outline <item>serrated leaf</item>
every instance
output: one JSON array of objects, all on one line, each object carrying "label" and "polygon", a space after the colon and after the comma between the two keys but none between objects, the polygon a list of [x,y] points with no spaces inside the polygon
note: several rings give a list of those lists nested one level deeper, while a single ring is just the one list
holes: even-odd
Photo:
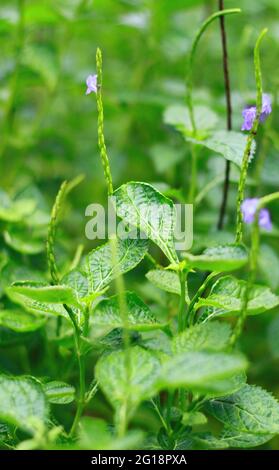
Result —
[{"label": "serrated leaf", "polygon": [[225,386],[225,379],[244,371],[247,366],[247,362],[243,356],[224,353],[218,353],[197,351],[179,354],[173,357],[167,362],[163,366],[159,382],[162,388],[171,388],[184,387],[193,391],[205,393],[220,392],[222,384]]},{"label": "serrated leaf", "polygon": [[[247,137],[243,134],[239,132],[231,131],[219,130],[212,133],[208,138],[203,140],[199,140],[195,138],[187,137],[187,140],[191,142],[205,147],[213,151],[222,155],[225,159],[230,161],[241,167],[243,157],[246,145]],[[252,147],[251,155],[253,155],[255,151],[255,142]]]},{"label": "serrated leaf", "polygon": [[[167,292],[179,295],[180,297],[181,291],[181,287],[178,273],[167,269],[156,269],[149,271],[146,275],[147,279],[153,284],[157,287]],[[185,284],[186,291],[185,298],[188,302],[189,299],[188,296],[187,281]]]},{"label": "serrated leaf", "polygon": [[66,383],[58,381],[51,381],[41,385],[43,385],[43,387],[44,391],[49,402],[55,404],[67,404],[72,402],[75,398],[75,388],[72,386]]},{"label": "serrated leaf", "polygon": [[88,296],[89,288],[88,283],[88,279],[80,270],[76,269],[75,269],[63,277],[61,282],[65,285],[69,286],[74,290],[76,294],[79,299],[84,299]]},{"label": "serrated leaf", "polygon": [[[197,309],[201,307],[206,307],[205,315],[212,317],[223,315],[234,315],[240,313],[242,306],[242,300],[246,287],[246,281],[237,279],[232,276],[225,276],[216,281],[216,282],[212,287],[210,293],[207,298],[200,298],[195,307]],[[247,310],[247,315],[257,315],[273,308],[279,305],[279,297],[272,293],[272,291],[267,287],[257,285],[253,285],[251,289],[249,289],[249,300]]]},{"label": "serrated leaf", "polygon": [[213,351],[223,351],[228,345],[231,333],[231,328],[228,324],[215,321],[193,325],[187,329],[173,338],[172,345],[173,354],[178,354],[191,351],[200,351],[204,350]]},{"label": "serrated leaf", "polygon": [[116,410],[118,415],[125,408],[127,412],[131,415],[140,402],[148,399],[155,395],[157,390],[156,384],[158,375],[160,368],[160,362],[153,354],[137,346],[129,349],[130,374],[129,378],[127,375],[125,351],[118,351],[102,357],[98,362],[95,370],[96,378],[107,398]]},{"label": "serrated leaf", "polygon": [[12,424],[27,431],[32,431],[32,419],[36,419],[45,422],[48,415],[48,408],[46,398],[41,385],[37,380],[31,377],[11,377],[3,375],[0,375],[0,417],[1,421]]},{"label": "serrated leaf", "polygon": [[[165,110],[164,115],[164,121],[165,123],[174,127],[184,135],[187,136],[193,136],[193,131],[191,121],[188,108],[186,106],[178,105],[171,105]],[[197,124],[197,128],[196,135],[201,138],[207,136],[209,130],[215,127],[218,121],[218,117],[209,107],[199,105],[195,107],[195,119]]]},{"label": "serrated leaf", "polygon": [[[126,292],[125,296],[125,300],[127,311],[127,327],[132,330],[139,331],[147,331],[162,328],[164,325],[157,322],[147,305],[133,292]],[[120,305],[119,296],[115,295],[115,296],[102,300],[94,310],[91,318],[93,326],[105,328],[107,330],[111,330],[115,328],[124,328]]]},{"label": "serrated leaf", "polygon": [[220,443],[225,442],[229,447],[240,448],[246,448],[250,449],[257,446],[262,445],[267,442],[274,437],[274,434],[266,433],[268,434],[253,434],[245,432],[241,432],[237,430],[228,428],[224,430],[219,439]]},{"label": "serrated leaf", "polygon": [[203,253],[199,255],[195,255],[187,254],[185,258],[191,267],[200,269],[219,272],[232,271],[240,268],[246,264],[248,260],[248,254],[246,249],[243,245],[231,244],[227,244],[214,247],[207,248]]},{"label": "serrated leaf", "polygon": [[182,419],[182,423],[186,426],[197,426],[202,425],[207,423],[207,418],[203,413],[196,411],[193,411],[189,412],[185,412],[183,415]]},{"label": "serrated leaf", "polygon": [[261,434],[268,434],[279,433],[279,403],[271,394],[257,386],[251,386],[247,384],[237,392],[226,397],[221,397],[207,402],[205,407],[206,411],[212,415],[217,419],[232,429],[242,432]]},{"label": "serrated leaf", "polygon": [[114,279],[119,275],[128,272],[138,265],[145,255],[148,248],[148,244],[147,240],[132,239],[128,238],[123,240],[119,239],[117,240],[116,249],[116,263],[113,262],[114,258],[112,250],[111,242],[106,243],[92,251],[84,258],[81,268],[82,273],[88,278],[88,294],[103,291],[110,283]]},{"label": "serrated leaf", "polygon": [[23,296],[34,301],[39,302],[52,304],[65,304],[72,305],[76,307],[80,306],[74,291],[71,287],[62,285],[58,285],[54,286],[46,285],[36,282],[26,281],[20,281],[12,284],[6,291],[14,296]]},{"label": "serrated leaf", "polygon": [[37,317],[33,315],[22,310],[8,309],[0,310],[0,325],[3,327],[8,328],[18,333],[34,331],[41,328],[45,323],[45,319]]},{"label": "serrated leaf", "polygon": [[173,202],[147,183],[131,182],[123,185],[114,192],[117,215],[122,219],[130,226],[139,228],[150,239],[161,248],[170,261],[176,263],[178,260],[174,245],[174,231],[176,219],[175,208]]},{"label": "serrated leaf", "polygon": [[20,293],[13,289],[13,286],[6,288],[6,293],[11,300],[17,304],[21,305],[26,311],[31,313],[35,315],[53,316],[57,317],[58,316],[62,316],[68,320],[70,319],[66,311],[62,305],[58,303],[54,303],[42,302],[35,300],[24,294]]}]

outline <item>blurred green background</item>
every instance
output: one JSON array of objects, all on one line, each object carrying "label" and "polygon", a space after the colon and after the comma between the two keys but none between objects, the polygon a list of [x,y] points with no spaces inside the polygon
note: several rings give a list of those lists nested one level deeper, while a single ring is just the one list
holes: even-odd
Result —
[{"label": "blurred green background", "polygon": [[[70,203],[62,225],[59,250],[61,263],[73,255],[80,242],[90,249],[95,244],[85,239],[85,207],[92,202],[105,202],[106,190],[97,145],[97,120],[95,95],[85,96],[85,78],[95,72],[95,53],[98,45],[103,51],[103,95],[105,114],[105,131],[115,187],[128,180],[152,182],[166,192],[175,187],[180,199],[187,202],[190,167],[189,146],[179,134],[164,124],[163,113],[168,104],[185,103],[185,77],[187,69],[187,55],[194,35],[202,20],[217,9],[217,1],[180,0],[0,0],[0,169],[1,205],[7,209],[20,201],[36,200],[36,212],[28,212],[19,225],[1,217],[1,292],[11,280],[21,278],[20,270],[46,270],[44,239],[51,206],[61,182],[83,173],[86,178],[70,197]],[[261,29],[268,26],[269,32],[262,48],[262,65],[264,90],[273,96],[273,117],[264,131],[260,130],[258,151],[249,171],[255,176],[255,163],[261,154],[266,157],[259,180],[251,178],[249,182],[250,196],[263,195],[278,189],[279,159],[278,109],[276,99],[279,78],[279,0],[225,0],[225,8],[241,7],[242,14],[226,18],[233,103],[233,128],[238,131],[241,126],[241,111],[244,105],[255,99],[253,52],[255,40]],[[242,341],[243,348],[251,362],[249,380],[265,387],[279,397],[279,317],[277,312],[249,319]],[[205,104],[218,113],[221,129],[226,127],[226,118],[219,25],[218,21],[210,26],[199,46],[194,69],[194,89],[195,103]],[[195,210],[194,229],[194,250],[217,240],[232,240],[234,229],[237,171],[233,171],[226,228],[222,234],[216,232],[222,185],[215,186]],[[272,208],[273,233],[263,235],[258,282],[266,282],[275,292],[279,289],[278,208],[275,204]],[[223,158],[208,152],[199,161],[198,192],[218,175],[223,174],[224,164]],[[138,270],[130,279],[150,302],[161,299],[153,288],[145,286],[144,273]],[[6,365],[8,354],[3,353],[0,366]],[[272,440],[268,447],[279,448],[278,440]]]}]

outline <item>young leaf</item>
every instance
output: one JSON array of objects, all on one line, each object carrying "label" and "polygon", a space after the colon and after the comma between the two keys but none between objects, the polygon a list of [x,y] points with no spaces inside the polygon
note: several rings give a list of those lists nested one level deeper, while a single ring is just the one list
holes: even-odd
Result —
[{"label": "young leaf", "polygon": [[67,383],[56,381],[51,381],[43,384],[43,389],[49,402],[55,404],[66,404],[70,403],[74,400],[75,396],[75,388]]},{"label": "young leaf", "polygon": [[111,433],[108,424],[104,420],[97,418],[83,417],[80,423],[79,442],[79,447],[82,449],[93,450],[123,450],[140,448],[139,447],[142,443],[143,435],[140,431],[133,430],[128,432],[124,437],[118,438]]},{"label": "young leaf", "polygon": [[3,375],[0,375],[0,420],[6,423],[12,424],[24,430],[32,432],[33,425],[32,423],[32,419],[36,419],[45,422],[48,416],[48,407],[46,398],[41,385],[37,380],[32,377],[11,377]]},{"label": "young leaf", "polygon": [[[149,271],[146,275],[147,279],[153,284],[157,287],[167,292],[176,294],[180,296],[181,291],[181,287],[178,273],[167,269],[156,269]],[[186,292],[185,297],[188,301],[188,294],[187,283],[185,283]]]},{"label": "young leaf", "polygon": [[8,288],[8,292],[17,297],[17,295],[27,297],[27,298],[37,302],[45,302],[51,304],[67,304],[79,307],[80,305],[72,288],[68,286],[58,285],[56,286],[44,285],[38,282],[22,281],[13,283],[11,287]]},{"label": "young leaf", "polygon": [[208,401],[205,407],[206,411],[230,428],[242,432],[261,434],[274,434],[279,433],[279,403],[271,394],[257,386],[251,386],[247,384],[237,392],[229,396]]},{"label": "young leaf", "polygon": [[228,271],[232,271],[240,268],[246,264],[248,260],[248,255],[247,251],[243,245],[235,244],[228,244],[214,247],[207,248],[201,255],[195,255],[187,254],[185,257],[187,261],[191,267],[196,268],[203,270],[215,271],[220,272]]},{"label": "young leaf", "polygon": [[61,281],[63,285],[65,285],[69,286],[74,290],[77,297],[77,298],[81,300],[86,298],[88,296],[89,288],[88,283],[88,279],[80,270],[76,269],[74,269],[64,276]]},{"label": "young leaf", "polygon": [[125,351],[118,351],[102,357],[98,362],[95,369],[96,377],[104,393],[115,409],[119,412],[123,406],[131,415],[141,401],[149,399],[156,394],[157,390],[156,384],[160,368],[160,362],[155,356],[146,350],[137,346],[129,349],[130,371],[129,379],[127,376]]},{"label": "young leaf", "polygon": [[174,231],[176,219],[175,208],[173,202],[147,183],[131,182],[123,185],[114,192],[117,215],[122,218],[125,222],[133,227],[139,228],[149,238],[160,247],[165,254],[172,263],[176,263],[178,260],[174,245]]},{"label": "young leaf", "polygon": [[[162,328],[164,325],[157,322],[147,305],[133,292],[126,292],[125,296],[128,316],[127,321],[127,325],[129,329],[137,331],[147,331]],[[115,328],[123,328],[123,322],[120,309],[119,298],[117,295],[101,301],[94,310],[92,317],[92,321],[93,327],[102,327],[111,330]]]},{"label": "young leaf", "polygon": [[20,310],[12,309],[14,310],[6,309],[4,310],[0,310],[0,325],[7,328],[19,333],[26,332],[34,331],[41,328],[45,323],[45,318],[39,318],[33,315],[22,310]]},{"label": "young leaf", "polygon": [[200,351],[204,350],[213,351],[223,351],[228,345],[231,334],[231,328],[228,324],[215,321],[193,325],[175,337],[172,342],[172,348],[175,355],[182,353],[193,351]]},{"label": "young leaf", "polygon": [[[172,105],[166,109],[164,115],[164,122],[169,125],[173,126],[185,136],[193,136],[193,131],[190,117],[188,107],[180,105]],[[210,108],[203,106],[199,105],[195,107],[195,116],[198,128],[196,132],[199,137],[203,138],[207,135],[209,130],[215,127],[218,121],[218,117]]]},{"label": "young leaf", "polygon": [[[212,288],[208,298],[200,298],[196,305],[197,309],[201,307],[207,306],[205,314],[211,317],[223,315],[233,315],[237,314],[241,311],[242,299],[246,286],[246,281],[236,279],[232,276],[225,276],[216,281]],[[258,285],[254,285],[249,291],[249,300],[247,310],[247,315],[256,315],[273,308],[279,305],[279,297],[272,293],[268,287]]]},{"label": "young leaf", "polygon": [[56,303],[40,302],[18,292],[13,289],[13,286],[10,287],[6,288],[6,292],[9,298],[14,302],[22,306],[28,312],[35,315],[54,316],[62,316],[69,320],[68,314],[62,304]]},{"label": "young leaf", "polygon": [[[187,140],[198,145],[200,145],[220,154],[227,160],[231,161],[239,167],[241,167],[241,165],[246,145],[247,137],[240,132],[221,130],[219,130],[212,133],[207,139],[203,140],[199,140],[191,137],[187,137]],[[252,151],[251,154],[253,155],[255,151],[255,142],[252,147]]]},{"label": "young leaf", "polygon": [[116,252],[117,262],[113,263],[113,255],[110,241],[93,250],[84,258],[81,269],[82,273],[87,277],[89,285],[89,294],[96,292],[100,292],[109,285],[112,280],[117,276],[125,273],[133,269],[144,257],[148,248],[148,243],[146,240],[132,239],[128,238],[123,240],[119,239],[117,241],[117,248]]},{"label": "young leaf", "polygon": [[167,362],[163,366],[159,381],[161,388],[173,388],[184,387],[193,391],[205,393],[220,392],[223,384],[226,388],[226,379],[245,370],[247,366],[247,362],[243,356],[224,353],[202,352],[198,351],[196,352],[188,352],[176,355]]}]

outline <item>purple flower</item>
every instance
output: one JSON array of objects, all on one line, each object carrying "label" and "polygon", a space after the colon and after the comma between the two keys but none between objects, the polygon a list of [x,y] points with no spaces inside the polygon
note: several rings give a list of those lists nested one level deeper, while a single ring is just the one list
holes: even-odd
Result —
[{"label": "purple flower", "polygon": [[[247,106],[249,107],[245,107],[242,113],[244,120],[241,130],[246,130],[248,131],[252,129],[253,123],[256,117],[256,106]],[[268,116],[272,111],[271,100],[270,96],[267,94],[263,94],[262,97],[262,109],[260,117],[260,122],[264,122]]]},{"label": "purple flower", "polygon": [[249,106],[251,107],[247,107],[242,111],[242,115],[244,119],[243,126],[242,124],[241,130],[251,130],[254,120],[256,117],[256,107],[254,106]]},{"label": "purple flower", "polygon": [[[241,208],[244,222],[248,224],[249,224],[253,223],[257,208],[259,199],[257,198],[248,198],[243,201]],[[266,208],[261,208],[259,214],[259,226],[269,231],[272,229],[272,224],[269,212]]]},{"label": "purple flower", "polygon": [[263,94],[262,99],[262,112],[260,118],[261,122],[264,122],[265,120],[272,111],[271,100],[270,96],[267,94]]},{"label": "purple flower", "polygon": [[97,93],[97,87],[98,89],[97,80],[97,76],[96,74],[94,75],[89,75],[86,80],[87,89],[86,91],[86,95],[90,94],[92,92]]}]

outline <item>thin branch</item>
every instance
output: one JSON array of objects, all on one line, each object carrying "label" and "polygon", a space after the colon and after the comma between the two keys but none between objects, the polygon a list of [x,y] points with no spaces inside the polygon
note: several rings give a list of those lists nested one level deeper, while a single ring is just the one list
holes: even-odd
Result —
[{"label": "thin branch", "polygon": [[[225,90],[226,99],[227,119],[227,130],[232,130],[232,111],[231,96],[230,81],[228,61],[227,39],[226,35],[225,24],[225,20],[224,16],[220,16],[220,25],[222,45],[223,55],[223,67]],[[217,226],[218,230],[222,230],[224,225],[224,221],[227,205],[228,195],[229,189],[230,167],[230,161],[227,160],[226,163],[224,184],[223,187],[223,195],[221,204],[220,208],[218,224]],[[224,9],[224,0],[218,0],[219,11]]]}]

